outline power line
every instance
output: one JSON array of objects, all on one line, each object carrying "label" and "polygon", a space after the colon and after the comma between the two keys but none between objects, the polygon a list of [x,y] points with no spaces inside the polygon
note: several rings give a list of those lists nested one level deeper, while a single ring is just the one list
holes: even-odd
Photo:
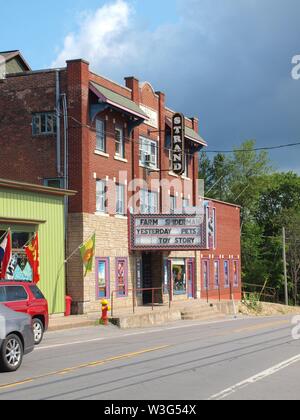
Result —
[{"label": "power line", "polygon": [[247,150],[247,149],[224,150],[218,150],[220,151],[214,150],[207,150],[202,153],[208,153],[213,154],[211,153],[217,154],[215,153],[224,154],[230,154],[238,152],[246,153],[250,153],[254,151],[264,151],[280,149],[293,147],[300,146],[300,142],[295,142],[297,143],[284,144],[276,146],[264,147],[259,147]]},{"label": "power line", "polygon": [[[276,146],[262,147],[258,147],[250,149],[244,149],[222,150],[203,150],[202,153],[211,154],[232,154],[237,152],[246,153],[251,153],[257,151],[265,151],[276,150],[300,146],[300,141],[295,143],[283,144]],[[85,127],[97,133],[95,134],[103,134],[103,132],[106,134],[110,134],[114,136],[115,134],[114,132],[107,130],[107,129],[101,132],[95,128],[89,125],[84,124],[72,116],[68,116],[68,118],[72,119],[75,123],[82,127]],[[139,139],[137,141],[129,137],[125,136],[124,135],[124,139],[131,142],[140,143]],[[165,147],[164,147],[165,150],[169,152],[173,150]],[[159,146],[152,145],[155,148],[160,150]],[[195,156],[190,153],[185,154],[189,156]],[[57,114],[61,117],[60,113]],[[151,140],[154,141],[156,140]]]}]

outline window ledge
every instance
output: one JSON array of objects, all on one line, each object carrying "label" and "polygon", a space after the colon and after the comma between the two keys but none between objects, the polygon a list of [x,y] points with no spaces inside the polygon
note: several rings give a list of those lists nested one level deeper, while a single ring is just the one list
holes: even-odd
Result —
[{"label": "window ledge", "polygon": [[169,175],[173,177],[178,178],[178,175],[177,175],[171,171],[170,170]]},{"label": "window ledge", "polygon": [[160,172],[160,169],[159,168],[155,168],[140,164],[139,167],[150,171],[153,172]]},{"label": "window ledge", "polygon": [[32,134],[33,139],[34,138],[41,137],[52,137],[56,136],[56,133],[54,132],[52,133],[42,133]]},{"label": "window ledge", "polygon": [[124,158],[118,157],[120,156],[116,156],[115,155],[114,160],[119,161],[124,163],[128,163],[128,160]]},{"label": "window ledge", "polygon": [[127,220],[128,218],[128,217],[124,215],[119,215],[117,214],[116,213],[115,218],[123,220]]},{"label": "window ledge", "polygon": [[188,181],[192,181],[192,179],[183,175],[184,176],[181,176],[182,179]]},{"label": "window ledge", "polygon": [[96,212],[95,215],[101,217],[109,217],[111,216],[107,213]]},{"label": "window ledge", "polygon": [[94,153],[99,156],[106,157],[104,158],[109,158],[110,156],[109,154],[102,152],[98,150],[97,151],[96,149]]}]

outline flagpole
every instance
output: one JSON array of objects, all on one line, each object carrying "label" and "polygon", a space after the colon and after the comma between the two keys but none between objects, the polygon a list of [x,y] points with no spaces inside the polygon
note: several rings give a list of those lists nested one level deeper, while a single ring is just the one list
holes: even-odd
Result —
[{"label": "flagpole", "polygon": [[34,234],[30,239],[30,240],[27,241],[23,247],[24,248],[26,248],[33,239],[36,234],[36,231]]},{"label": "flagpole", "polygon": [[10,229],[9,229],[0,237],[0,241],[2,241],[2,239],[6,236]]},{"label": "flagpole", "polygon": [[65,261],[65,264],[70,260],[83,245],[96,234],[96,230],[89,238],[88,236],[88,239],[81,243],[71,254]]}]

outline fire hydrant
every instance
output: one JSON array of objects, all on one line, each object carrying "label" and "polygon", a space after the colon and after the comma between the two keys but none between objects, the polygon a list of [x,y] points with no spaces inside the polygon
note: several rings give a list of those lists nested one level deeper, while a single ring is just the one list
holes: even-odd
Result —
[{"label": "fire hydrant", "polygon": [[100,320],[101,325],[103,325],[108,326],[109,322],[108,313],[111,309],[107,300],[102,300],[101,304],[102,306],[102,313],[101,322]]}]

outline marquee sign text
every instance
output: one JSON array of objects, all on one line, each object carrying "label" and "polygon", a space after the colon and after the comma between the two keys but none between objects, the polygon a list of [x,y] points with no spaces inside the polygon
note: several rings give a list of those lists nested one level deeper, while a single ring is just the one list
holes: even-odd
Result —
[{"label": "marquee sign text", "polygon": [[199,250],[207,248],[206,237],[206,224],[203,217],[194,215],[131,215],[131,221],[130,244],[131,250],[166,250],[170,251],[175,250]]}]

